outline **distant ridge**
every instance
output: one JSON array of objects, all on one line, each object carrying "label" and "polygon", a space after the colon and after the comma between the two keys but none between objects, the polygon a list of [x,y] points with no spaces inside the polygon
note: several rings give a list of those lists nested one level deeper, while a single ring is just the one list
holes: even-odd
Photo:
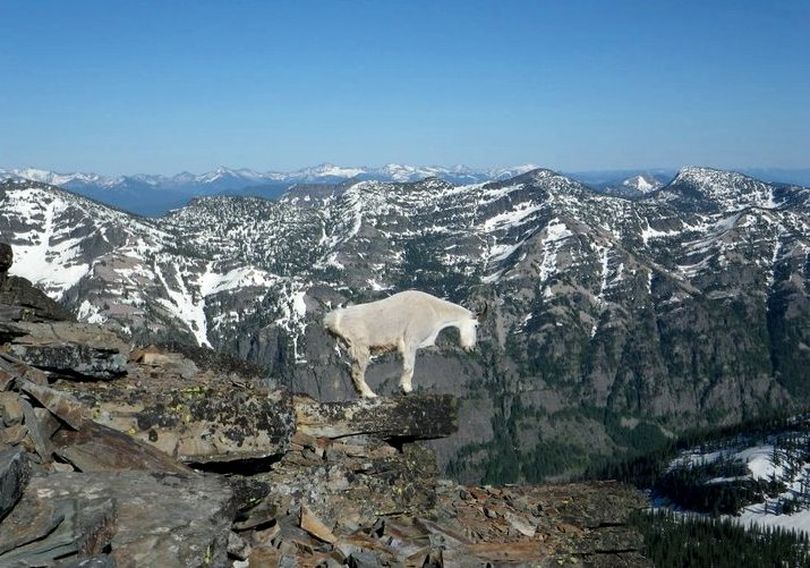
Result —
[{"label": "distant ridge", "polygon": [[[464,165],[444,166],[419,166],[391,163],[378,167],[350,167],[323,163],[315,166],[289,171],[263,171],[222,166],[201,174],[182,172],[172,176],[145,174],[106,176],[91,172],[72,172],[64,173],[34,168],[0,169],[0,179],[21,179],[54,185],[140,215],[159,216],[185,204],[193,197],[223,194],[246,195],[274,199],[280,198],[292,185],[342,184],[351,181],[374,181],[408,183],[430,178],[438,178],[456,185],[461,185],[506,180],[538,168],[535,164],[490,168],[472,168]],[[676,169],[640,169],[636,170],[617,170],[565,172],[569,176],[599,192],[629,198],[636,198],[661,187],[675,176]],[[740,171],[767,181],[810,186],[810,170],[759,169]]]}]

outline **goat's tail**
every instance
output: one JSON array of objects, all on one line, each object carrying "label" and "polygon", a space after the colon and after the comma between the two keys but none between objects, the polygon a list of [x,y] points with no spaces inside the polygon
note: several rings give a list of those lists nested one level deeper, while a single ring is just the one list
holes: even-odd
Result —
[{"label": "goat's tail", "polygon": [[336,309],[326,314],[323,321],[324,328],[336,334],[338,333],[338,327],[341,316],[341,309]]}]

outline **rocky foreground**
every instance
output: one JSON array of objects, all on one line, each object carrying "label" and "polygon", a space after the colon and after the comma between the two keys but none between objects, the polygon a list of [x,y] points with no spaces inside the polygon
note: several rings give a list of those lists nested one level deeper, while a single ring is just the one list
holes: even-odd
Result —
[{"label": "rocky foreground", "polygon": [[518,565],[541,566],[647,566],[640,535],[625,524],[629,513],[644,505],[640,494],[611,482],[530,487],[470,487],[439,479],[434,454],[419,441],[451,436],[458,427],[458,402],[449,395],[418,395],[369,401],[321,402],[280,389],[258,371],[205,350],[178,352],[156,347],[135,348],[104,328],[77,322],[24,279],[6,275],[12,261],[11,249],[0,243],[0,567],[342,566],[449,566]]}]

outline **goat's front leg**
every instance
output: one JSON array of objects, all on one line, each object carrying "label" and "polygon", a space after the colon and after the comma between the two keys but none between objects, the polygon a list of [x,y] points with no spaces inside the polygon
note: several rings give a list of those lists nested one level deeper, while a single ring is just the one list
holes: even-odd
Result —
[{"label": "goat's front leg", "polygon": [[399,384],[403,394],[411,393],[413,389],[412,384],[415,362],[415,354],[416,350],[411,348],[405,348],[402,354],[403,362],[403,370]]},{"label": "goat's front leg", "polygon": [[353,350],[353,360],[351,374],[354,385],[358,393],[364,398],[374,398],[378,396],[370,389],[365,380],[365,374],[369,360],[369,354],[368,350],[359,350]]}]

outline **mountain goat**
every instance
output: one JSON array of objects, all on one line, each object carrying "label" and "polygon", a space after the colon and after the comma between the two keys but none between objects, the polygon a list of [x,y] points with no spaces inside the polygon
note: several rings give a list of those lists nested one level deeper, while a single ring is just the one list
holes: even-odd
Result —
[{"label": "mountain goat", "polygon": [[459,328],[461,346],[468,351],[475,347],[478,322],[475,315],[463,307],[422,292],[412,290],[395,294],[382,300],[333,310],[324,317],[324,327],[344,342],[353,361],[351,375],[355,387],[362,398],[372,398],[377,396],[365,382],[365,372],[372,354],[397,350],[403,358],[403,369],[399,384],[402,391],[406,393],[412,392],[412,380],[417,349],[434,345],[440,331],[448,327]]}]

